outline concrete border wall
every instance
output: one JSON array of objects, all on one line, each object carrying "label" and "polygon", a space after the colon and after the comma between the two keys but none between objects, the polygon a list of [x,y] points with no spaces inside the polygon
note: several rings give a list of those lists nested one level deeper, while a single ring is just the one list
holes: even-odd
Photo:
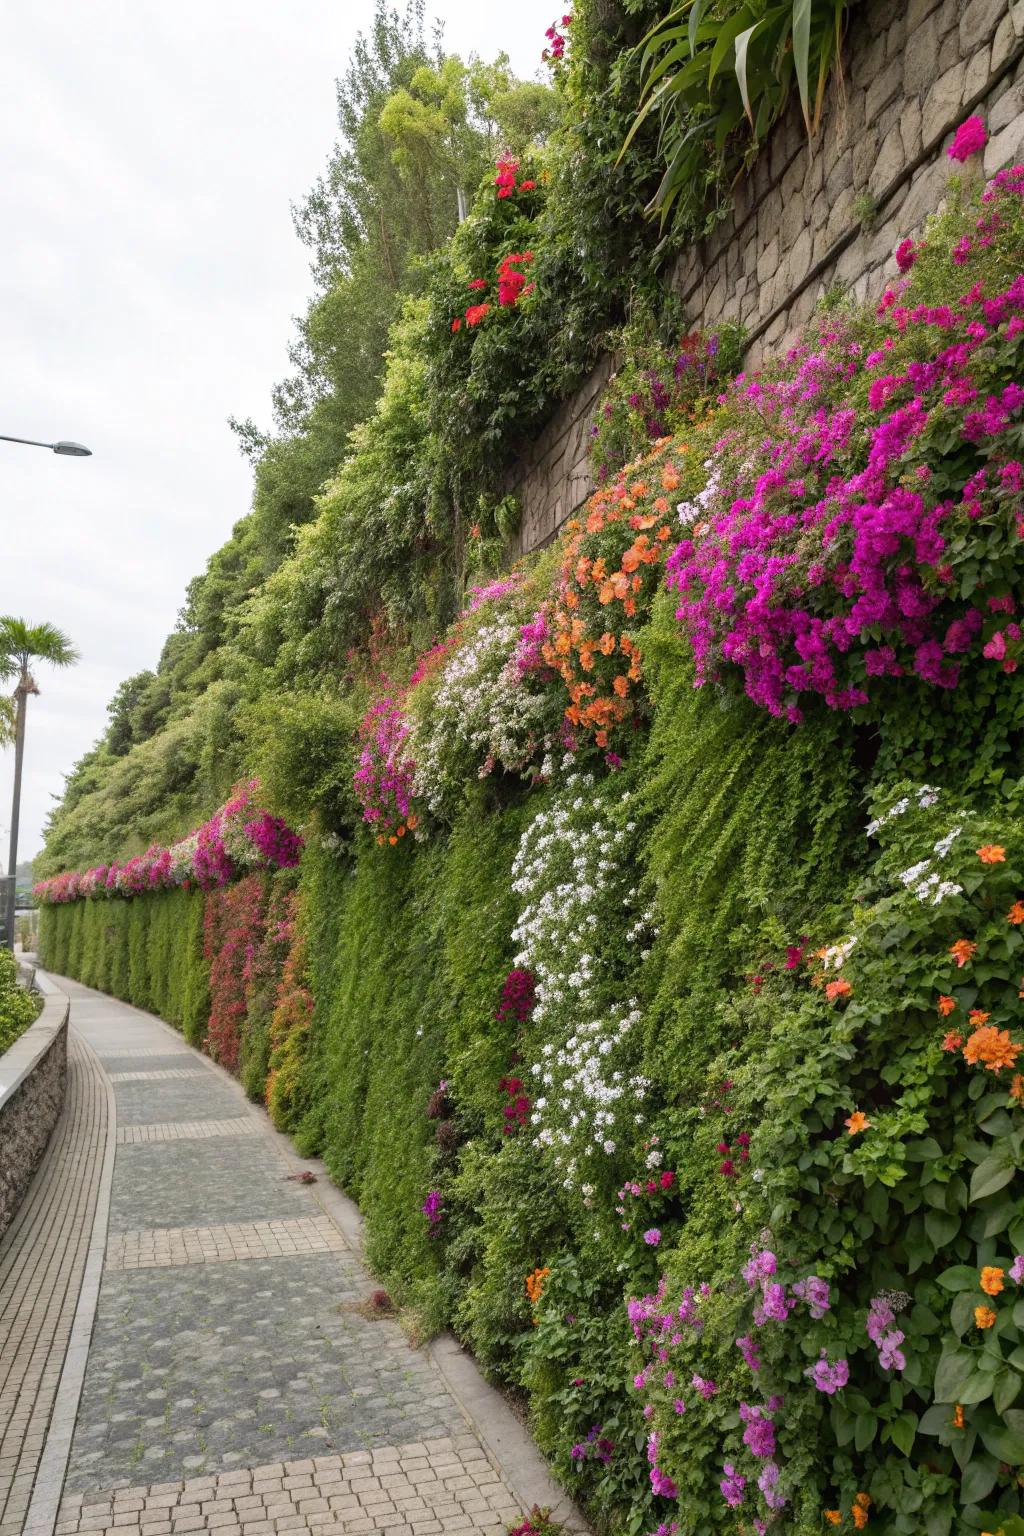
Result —
[{"label": "concrete border wall", "polygon": [[[836,284],[861,301],[898,273],[892,252],[904,236],[920,236],[928,215],[942,203],[952,166],[945,152],[956,126],[975,111],[984,117],[991,137],[983,158],[985,175],[1024,158],[1024,0],[863,0],[851,10],[841,75],[833,78],[819,136],[808,146],[798,102],[794,99],[735,194],[728,219],[682,255],[670,279],[691,326],[711,328],[727,320],[741,320],[748,330],[748,363],[786,346],[806,323],[823,293]],[[611,374],[612,362],[605,358],[523,453],[510,483],[523,504],[517,553],[543,547],[593,490],[587,459],[596,400]]]},{"label": "concrete border wall", "polygon": [[67,1034],[70,1000],[42,976],[38,981],[46,999],[40,1016],[0,1058],[0,1237],[11,1223],[42,1158],[52,1132],[63,1107],[67,1072]]}]

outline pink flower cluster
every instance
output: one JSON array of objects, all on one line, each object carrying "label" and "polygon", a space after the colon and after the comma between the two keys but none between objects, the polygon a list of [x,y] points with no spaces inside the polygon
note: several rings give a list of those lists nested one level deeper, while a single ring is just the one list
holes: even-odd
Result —
[{"label": "pink flower cluster", "polygon": [[169,847],[155,846],[125,861],[95,866],[83,872],[68,871],[38,882],[32,890],[37,901],[45,905],[62,904],[76,900],[136,896],[169,889],[198,887],[204,890],[220,888],[253,869],[294,867],[299,861],[304,841],[283,820],[254,805],[258,784],[254,779],[185,839]]},{"label": "pink flower cluster", "polygon": [[977,116],[972,116],[958,127],[952,143],[946,151],[949,158],[962,163],[983,149],[989,140],[983,120]]},{"label": "pink flower cluster", "polygon": [[542,52],[542,61],[555,63],[562,61],[569,41],[564,31],[572,25],[573,17],[570,13],[562,16],[560,22],[555,22],[546,29],[545,35],[548,40],[548,45]]},{"label": "pink flower cluster", "polygon": [[355,791],[363,807],[363,819],[382,835],[405,826],[412,804],[415,764],[406,754],[406,744],[410,731],[399,704],[390,695],[384,695],[370,706],[359,727],[361,746],[353,780]]},{"label": "pink flower cluster", "polygon": [[[777,374],[740,375],[720,399],[737,422],[716,445],[716,473],[702,520],[688,531],[667,562],[667,584],[679,594],[677,613],[693,648],[698,686],[736,666],[749,696],[773,714],[799,720],[804,698],[818,696],[837,711],[864,705],[881,679],[912,674],[941,689],[956,688],[964,655],[982,652],[1002,660],[983,581],[1004,582],[1021,564],[1020,463],[1006,446],[1018,430],[1024,399],[1020,378],[1024,312],[1023,273],[1000,292],[988,292],[980,279],[953,305],[903,305],[900,292],[889,290],[878,309],[885,322],[879,346],[868,352],[841,320],[828,322],[814,342],[795,347]],[[1024,165],[998,175],[983,194],[988,207],[962,260],[996,237],[1006,200],[1024,195]],[[961,480],[948,472],[966,453],[973,462]],[[863,389],[867,396],[867,415],[849,403]],[[975,584],[980,554],[983,580]]]}]

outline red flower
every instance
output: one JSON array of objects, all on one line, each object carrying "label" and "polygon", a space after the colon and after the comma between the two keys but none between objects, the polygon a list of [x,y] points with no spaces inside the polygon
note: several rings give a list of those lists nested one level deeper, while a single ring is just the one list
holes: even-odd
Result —
[{"label": "red flower", "polygon": [[451,328],[452,333],[457,332],[461,329],[462,323],[462,319],[457,317],[452,321]]},{"label": "red flower", "polygon": [[465,318],[467,326],[472,328],[479,324],[490,310],[491,306],[489,303],[486,302],[475,305],[469,306],[465,313]]},{"label": "red flower", "polygon": [[487,288],[487,281],[483,279],[476,279],[469,281],[468,286],[471,290],[483,290]]},{"label": "red flower", "polygon": [[660,1177],[661,1188],[666,1190],[672,1187],[675,1180],[675,1176],[673,1172],[669,1171],[664,1171]]}]

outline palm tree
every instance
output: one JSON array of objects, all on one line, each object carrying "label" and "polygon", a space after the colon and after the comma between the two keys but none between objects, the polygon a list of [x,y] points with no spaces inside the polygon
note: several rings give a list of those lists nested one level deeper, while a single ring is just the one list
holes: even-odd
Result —
[{"label": "palm tree", "polygon": [[[17,852],[27,699],[30,694],[38,694],[39,690],[30,671],[30,662],[40,659],[58,667],[70,666],[78,659],[78,654],[67,636],[48,622],[33,627],[11,616],[0,617],[0,676],[17,676],[14,694],[16,716],[14,728],[15,764],[4,934],[4,943],[13,949],[14,931]],[[4,719],[0,715],[0,734]]]}]

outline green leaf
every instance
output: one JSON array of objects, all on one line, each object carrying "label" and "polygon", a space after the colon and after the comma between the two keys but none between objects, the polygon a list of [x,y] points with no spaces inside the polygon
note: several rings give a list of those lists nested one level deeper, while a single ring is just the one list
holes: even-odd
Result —
[{"label": "green leaf", "polygon": [[961,1394],[975,1368],[975,1358],[973,1352],[961,1347],[944,1353],[940,1358],[936,1371],[934,1386],[935,1400],[941,1403],[954,1403],[961,1400]]},{"label": "green leaf", "polygon": [[918,1416],[909,1410],[901,1413],[897,1419],[891,1424],[889,1433],[890,1439],[904,1455],[909,1456],[912,1447],[916,1436],[918,1425]]},{"label": "green leaf", "polygon": [[1002,1108],[991,1114],[979,1126],[979,1130],[990,1136],[1001,1136],[1010,1134],[1013,1128],[1013,1123],[1006,1109]]},{"label": "green leaf", "polygon": [[1016,1169],[1005,1150],[1000,1150],[985,1158],[975,1169],[971,1179],[970,1190],[970,1198],[972,1202],[977,1202],[1005,1187],[1014,1177]]},{"label": "green leaf", "polygon": [[856,1416],[854,1441],[857,1451],[864,1451],[874,1440],[877,1428],[877,1419],[873,1413],[861,1413]]},{"label": "green leaf", "polygon": [[962,1220],[958,1213],[949,1213],[938,1210],[930,1210],[923,1216],[926,1233],[936,1249],[939,1250],[951,1242],[959,1230]]},{"label": "green leaf", "polygon": [[988,1495],[995,1483],[998,1471],[998,1464],[993,1462],[987,1457],[972,1459],[962,1477],[960,1496],[964,1504],[977,1503]]},{"label": "green leaf", "polygon": [[930,1436],[938,1436],[950,1429],[952,1420],[949,1404],[933,1404],[924,1414],[921,1418],[918,1427],[919,1433]]},{"label": "green leaf", "polygon": [[950,1316],[951,1326],[958,1337],[962,1337],[974,1323],[974,1311],[976,1306],[983,1304],[982,1293],[978,1292],[961,1292],[955,1299],[952,1306]]},{"label": "green leaf", "polygon": [[938,1284],[947,1291],[958,1292],[970,1289],[977,1289],[979,1284],[979,1272],[977,1268],[965,1265],[954,1265],[935,1278]]},{"label": "green leaf", "polygon": [[921,1139],[910,1141],[905,1144],[905,1157],[907,1162],[917,1162],[934,1161],[942,1156],[942,1150],[937,1141],[931,1137],[926,1137]]},{"label": "green leaf", "polygon": [[991,1455],[1013,1467],[1024,1465],[1024,1429],[1019,1421],[1024,1420],[1024,1412],[1012,1409],[1004,1411],[1002,1422],[992,1421],[987,1424],[983,1422],[977,1426],[980,1438]]},{"label": "green leaf", "polygon": [[984,1402],[992,1395],[995,1378],[995,1374],[986,1370],[979,1369],[966,1381],[961,1390],[958,1400],[964,1405],[969,1405]]},{"label": "green leaf", "polygon": [[997,1375],[993,1391],[993,1405],[997,1413],[1001,1415],[1007,1411],[1018,1398],[1023,1384],[1019,1376],[1009,1369],[1005,1369]]},{"label": "green leaf", "polygon": [[688,33],[688,39],[691,57],[696,53],[697,31],[704,5],[704,0],[694,0],[689,20]]},{"label": "green leaf", "polygon": [[809,136],[812,130],[810,108],[809,67],[809,52],[812,0],[794,0],[792,16],[792,35],[794,62],[804,120]]},{"label": "green leaf", "polygon": [[708,76],[707,83],[710,87],[730,48],[739,34],[754,23],[755,19],[748,10],[744,9],[723,23],[708,66]]},{"label": "green leaf", "polygon": [[735,71],[745,112],[753,127],[753,116],[750,104],[747,75],[747,55],[749,46],[754,34],[763,25],[763,19],[742,32],[735,40]]},{"label": "green leaf", "polygon": [[997,1236],[1009,1226],[1013,1219],[1017,1209],[1017,1203],[1012,1196],[1006,1195],[984,1212],[984,1218],[982,1230],[985,1238]]}]

